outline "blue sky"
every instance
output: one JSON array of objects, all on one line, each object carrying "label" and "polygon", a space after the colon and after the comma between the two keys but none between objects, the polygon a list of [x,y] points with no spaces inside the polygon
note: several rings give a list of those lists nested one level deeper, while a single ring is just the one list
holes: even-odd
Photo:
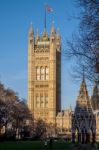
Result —
[{"label": "blue sky", "polygon": [[[18,93],[20,97],[27,99],[27,60],[28,34],[28,30],[31,22],[33,23],[33,27],[36,34],[36,29],[38,28],[41,35],[43,33],[44,25],[44,5],[47,4],[53,8],[53,13],[48,13],[47,16],[47,27],[48,33],[50,33],[51,25],[53,19],[55,22],[55,26],[56,28],[60,28],[60,32],[62,39],[62,48],[66,50],[66,39],[71,39],[72,33],[76,32],[78,29],[79,20],[73,19],[71,20],[70,16],[76,14],[80,11],[75,6],[75,0],[0,0],[0,80],[4,83],[6,87],[9,87],[13,89]],[[71,105],[74,106],[78,92],[80,83],[76,84],[73,81],[73,80],[70,75],[71,69],[70,64],[71,63],[66,61],[64,57],[62,57],[62,108],[66,108]]]}]

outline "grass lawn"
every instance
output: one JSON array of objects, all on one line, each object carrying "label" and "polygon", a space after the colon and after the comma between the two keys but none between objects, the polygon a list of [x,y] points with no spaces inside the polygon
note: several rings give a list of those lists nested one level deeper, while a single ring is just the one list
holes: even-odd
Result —
[{"label": "grass lawn", "polygon": [[[0,150],[33,150],[37,149],[40,150],[49,149],[49,142],[47,148],[44,147],[44,141],[15,141],[13,142],[0,142]],[[55,142],[54,140],[52,149],[61,150],[69,150],[70,144],[69,142],[61,141],[57,141]]]}]

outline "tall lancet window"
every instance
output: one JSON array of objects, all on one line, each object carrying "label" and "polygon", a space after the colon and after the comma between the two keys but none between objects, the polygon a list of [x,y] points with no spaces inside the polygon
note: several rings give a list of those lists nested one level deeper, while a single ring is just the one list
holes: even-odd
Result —
[{"label": "tall lancet window", "polygon": [[47,109],[48,105],[48,94],[45,94],[45,106]]},{"label": "tall lancet window", "polygon": [[43,107],[44,102],[43,99],[43,94],[40,94],[40,107]]},{"label": "tall lancet window", "polygon": [[40,68],[38,67],[36,67],[36,80],[40,80]]},{"label": "tall lancet window", "polygon": [[44,80],[44,76],[45,72],[44,67],[41,67],[40,69],[41,77],[40,75],[41,80]]},{"label": "tall lancet window", "polygon": [[40,107],[40,98],[38,94],[36,94],[36,103],[35,104],[37,108]]},{"label": "tall lancet window", "polygon": [[46,65],[45,70],[45,80],[48,80],[49,78],[49,69]]}]

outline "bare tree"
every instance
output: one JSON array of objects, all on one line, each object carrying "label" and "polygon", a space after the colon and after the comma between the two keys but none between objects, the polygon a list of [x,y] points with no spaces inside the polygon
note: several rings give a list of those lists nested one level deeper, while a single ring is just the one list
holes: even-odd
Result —
[{"label": "bare tree", "polygon": [[42,138],[46,138],[46,125],[44,121],[40,119],[36,120],[35,119],[35,124],[34,128],[35,138],[39,139]]},{"label": "bare tree", "polygon": [[81,15],[81,20],[79,28],[79,34],[77,35],[73,35],[72,41],[67,41],[67,47],[68,47],[65,51],[66,57],[70,58],[74,58],[76,61],[76,68],[77,76],[81,75],[82,73],[83,67],[84,65],[86,77],[92,81],[96,79],[99,81],[99,76],[97,76],[99,73],[99,0],[78,0],[78,3],[81,8],[82,8]]}]

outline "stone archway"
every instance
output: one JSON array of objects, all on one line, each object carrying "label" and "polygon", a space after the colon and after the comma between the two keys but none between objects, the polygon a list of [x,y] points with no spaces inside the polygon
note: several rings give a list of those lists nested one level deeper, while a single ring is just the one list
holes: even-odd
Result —
[{"label": "stone archway", "polygon": [[86,143],[90,143],[90,130],[87,130],[86,133]]},{"label": "stone archway", "polygon": [[86,139],[86,134],[84,130],[82,130],[81,133],[81,143],[85,143]]},{"label": "stone archway", "polygon": [[78,135],[78,143],[81,143],[81,132],[79,130]]}]

